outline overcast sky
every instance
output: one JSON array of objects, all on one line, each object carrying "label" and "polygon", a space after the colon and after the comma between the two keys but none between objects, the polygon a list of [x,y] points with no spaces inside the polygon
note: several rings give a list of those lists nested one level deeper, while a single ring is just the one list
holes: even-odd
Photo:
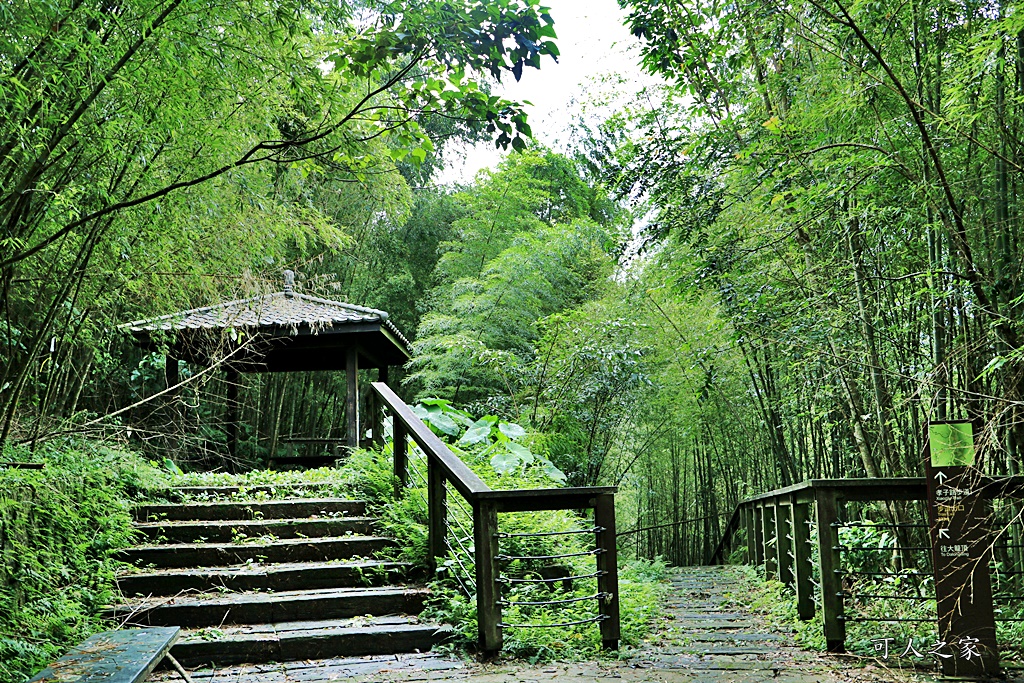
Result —
[{"label": "overcast sky", "polygon": [[[556,42],[561,54],[558,63],[544,56],[541,70],[526,68],[519,83],[508,73],[494,92],[510,99],[531,102],[533,106],[528,108],[529,121],[536,140],[555,149],[561,149],[574,114],[580,111],[580,103],[596,95],[605,96],[611,90],[625,97],[653,79],[642,74],[639,65],[638,42],[623,25],[624,14],[615,0],[547,0],[558,36]],[[503,153],[495,149],[492,142],[470,148],[453,149],[447,154],[448,168],[439,178],[440,182],[470,182],[479,169],[496,165]],[[625,78],[626,82],[614,86],[600,84],[600,80],[609,73]]]}]

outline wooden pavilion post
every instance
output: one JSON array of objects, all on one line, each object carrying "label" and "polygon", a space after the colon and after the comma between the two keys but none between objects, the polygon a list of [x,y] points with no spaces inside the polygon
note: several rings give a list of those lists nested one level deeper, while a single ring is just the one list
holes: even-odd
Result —
[{"label": "wooden pavilion post", "polygon": [[179,391],[171,389],[180,382],[179,365],[179,359],[169,351],[165,356],[164,376],[166,393],[162,398],[160,412],[165,423],[162,427],[165,446],[173,458],[180,446],[180,441],[178,437],[181,431],[181,423],[182,417],[178,408],[177,395]]},{"label": "wooden pavilion post", "polygon": [[[170,353],[165,354],[165,388],[170,389],[180,381],[179,366],[179,361],[177,357]],[[168,397],[172,396],[175,392],[168,392]]]},{"label": "wooden pavilion post", "polygon": [[228,467],[229,471],[234,471],[237,460],[238,442],[239,398],[239,389],[240,375],[236,368],[228,366],[225,372],[225,379],[227,384],[226,399],[226,415],[225,419],[226,425],[227,444],[229,459]]},{"label": "wooden pavilion post", "polygon": [[354,348],[347,348],[346,354],[347,391],[346,402],[346,444],[348,448],[355,449],[359,447],[360,435],[359,412],[358,369],[358,351]]}]

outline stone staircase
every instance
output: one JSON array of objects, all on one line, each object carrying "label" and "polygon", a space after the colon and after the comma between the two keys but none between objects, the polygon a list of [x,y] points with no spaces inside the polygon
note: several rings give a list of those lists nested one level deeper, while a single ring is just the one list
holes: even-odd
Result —
[{"label": "stone staircase", "polygon": [[[123,550],[120,559],[138,567],[117,577],[124,602],[109,608],[106,617],[129,626],[182,626],[184,634],[171,653],[185,666],[219,665],[425,651],[446,638],[448,631],[418,619],[428,593],[424,587],[404,583],[411,570],[404,564],[374,559],[375,553],[395,544],[391,539],[374,535],[375,520],[366,516],[365,502],[328,498],[296,498],[255,501],[224,499],[241,493],[230,486],[179,489],[170,496],[191,493],[212,497],[214,502],[151,504],[135,508],[136,525],[146,544]],[[260,489],[249,489],[240,495],[257,493]]]}]

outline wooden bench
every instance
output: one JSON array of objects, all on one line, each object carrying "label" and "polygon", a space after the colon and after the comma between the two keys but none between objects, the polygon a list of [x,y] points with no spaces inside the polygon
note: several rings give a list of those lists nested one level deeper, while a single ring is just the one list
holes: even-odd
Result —
[{"label": "wooden bench", "polygon": [[92,636],[31,679],[28,683],[137,683],[144,681],[168,653],[180,634],[180,627],[152,627],[103,632]]}]

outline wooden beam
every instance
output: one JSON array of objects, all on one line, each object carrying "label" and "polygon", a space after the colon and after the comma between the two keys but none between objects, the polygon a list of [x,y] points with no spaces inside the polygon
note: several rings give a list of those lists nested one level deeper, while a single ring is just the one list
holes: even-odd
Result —
[{"label": "wooden beam", "polygon": [[444,558],[447,554],[446,545],[447,529],[447,490],[444,472],[435,459],[429,457],[427,461],[428,497],[428,561],[432,572],[436,572],[438,558]]},{"label": "wooden beam", "polygon": [[479,501],[473,506],[474,520],[474,537],[477,598],[478,634],[478,647],[485,657],[493,656],[501,650],[503,637],[501,623],[500,591],[497,582],[498,531],[497,511],[492,503],[487,501]]},{"label": "wooden beam", "polygon": [[165,367],[164,371],[165,379],[165,388],[168,389],[178,384],[180,380],[179,367],[179,359],[174,355],[168,353],[165,357]]},{"label": "wooden beam", "polygon": [[[370,423],[371,425],[371,437],[375,448],[382,449],[384,445],[385,439],[383,426],[383,414],[382,403],[378,398],[379,395],[371,390],[368,394],[368,402],[371,413]],[[386,383],[387,367],[379,367],[377,370],[378,375],[377,381]]]},{"label": "wooden beam", "polygon": [[143,683],[166,655],[177,640],[182,629],[175,627],[153,627],[110,631],[93,635],[31,679],[30,683],[43,683],[55,681],[102,681],[106,683]]},{"label": "wooden beam", "polygon": [[841,559],[838,547],[838,529],[833,525],[839,521],[839,501],[835,489],[823,489],[816,490],[816,516],[819,553],[819,571],[823,628],[828,653],[845,653],[845,622],[843,612],[842,584],[840,575]]},{"label": "wooden beam", "polygon": [[[757,564],[756,538],[754,528],[754,513],[753,506],[748,504],[743,506],[743,522],[746,533],[747,550],[746,553],[746,563],[752,565]],[[724,564],[724,557],[722,559]]]},{"label": "wooden beam", "polygon": [[776,551],[778,570],[778,580],[788,586],[793,587],[792,536],[791,531],[793,516],[792,505],[786,504],[787,500],[780,499],[775,508],[775,525]]},{"label": "wooden beam", "polygon": [[358,370],[358,351],[354,348],[347,348],[346,353],[346,368],[347,382],[346,405],[346,445],[351,449],[359,448],[360,434],[359,411]]},{"label": "wooden beam", "polygon": [[394,488],[394,496],[397,500],[402,497],[408,482],[407,435],[407,430],[404,423],[393,416],[393,440]]},{"label": "wooden beam", "polygon": [[778,512],[776,503],[772,501],[764,504],[762,508],[762,535],[764,551],[764,579],[769,580],[778,579],[778,546],[776,536],[776,521]]},{"label": "wooden beam", "polygon": [[234,472],[238,448],[239,395],[239,385],[240,377],[238,371],[232,367],[228,366],[225,372],[225,380],[227,384],[225,415],[228,455],[230,460],[228,464],[229,471]]},{"label": "wooden beam", "polygon": [[618,649],[620,637],[620,618],[617,564],[616,529],[614,493],[603,493],[594,497],[594,516],[596,529],[596,546],[599,550],[596,560],[598,574],[598,592],[606,595],[599,600],[599,614],[604,618],[600,623],[603,649]]},{"label": "wooden beam", "polygon": [[812,569],[812,547],[810,541],[810,505],[805,503],[795,503],[795,495],[792,507],[792,531],[794,558],[793,569],[798,617],[805,621],[812,619],[815,613],[813,594]]}]

